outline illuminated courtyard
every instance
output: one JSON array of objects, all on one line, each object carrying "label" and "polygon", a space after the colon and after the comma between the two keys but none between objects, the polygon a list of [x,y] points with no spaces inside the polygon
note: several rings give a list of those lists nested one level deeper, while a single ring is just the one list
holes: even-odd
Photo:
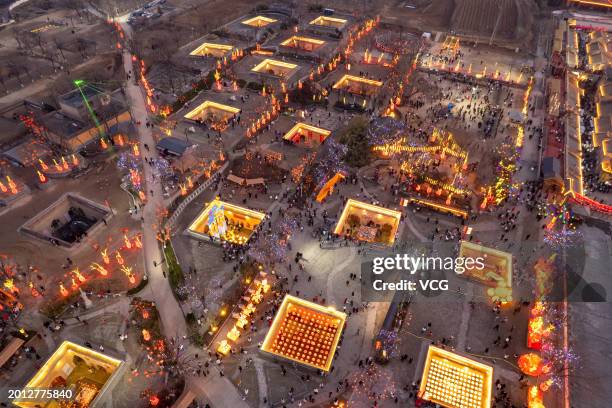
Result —
[{"label": "illuminated courtyard", "polygon": [[188,229],[189,234],[197,238],[204,239],[210,238],[211,240],[226,241],[237,244],[246,244],[264,218],[266,214],[254,211],[215,199],[206,206],[206,207],[191,224]]},{"label": "illuminated courtyard", "polygon": [[[24,388],[46,388],[69,389],[74,393],[74,397],[65,399],[70,400],[74,399],[75,403],[81,406],[93,407],[105,405],[104,396],[100,393],[116,385],[118,378],[124,369],[124,362],[68,341],[64,341],[45,363],[30,381],[26,384]],[[29,401],[24,399],[15,405],[24,408],[40,406],[38,401]],[[63,406],[61,399],[49,401],[50,406]]]},{"label": "illuminated courtyard", "polygon": [[[612,191],[612,91],[610,43],[612,22],[606,5],[599,1],[460,0],[295,2],[283,0],[212,2],[115,0],[70,6],[67,2],[8,1],[0,10],[0,150],[0,405],[24,407],[237,408],[365,408],[420,407],[469,408],[531,408],[608,407],[612,396],[608,380],[612,283],[608,280]],[[41,400],[12,397],[11,392],[36,388],[70,391]]]},{"label": "illuminated courtyard", "polygon": [[250,70],[256,73],[268,75],[275,77],[287,79],[291,77],[296,71],[298,67],[298,65],[277,60],[273,59],[265,59]]},{"label": "illuminated courtyard", "polygon": [[349,199],[346,204],[335,227],[334,233],[345,237],[368,242],[378,242],[390,245],[394,244],[401,217],[400,212],[361,202],[353,199]]},{"label": "illuminated courtyard", "polygon": [[331,366],[335,351],[343,329],[346,318],[346,314],[291,296],[285,296],[282,304],[262,345],[261,350],[270,354],[325,371],[329,371]]},{"label": "illuminated courtyard", "polygon": [[383,84],[381,81],[373,80],[365,78],[355,76],[346,74],[341,78],[333,85],[333,89],[345,91],[349,93],[365,96],[370,96],[376,93]]}]

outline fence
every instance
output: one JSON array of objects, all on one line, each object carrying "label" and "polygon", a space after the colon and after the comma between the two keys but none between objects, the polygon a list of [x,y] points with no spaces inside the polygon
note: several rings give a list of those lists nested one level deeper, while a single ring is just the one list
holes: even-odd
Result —
[{"label": "fence", "polygon": [[173,213],[169,218],[166,224],[167,227],[172,228],[174,224],[178,218],[187,206],[205,190],[212,185],[229,165],[229,161],[226,161],[212,176],[194,190],[178,205],[176,209]]}]

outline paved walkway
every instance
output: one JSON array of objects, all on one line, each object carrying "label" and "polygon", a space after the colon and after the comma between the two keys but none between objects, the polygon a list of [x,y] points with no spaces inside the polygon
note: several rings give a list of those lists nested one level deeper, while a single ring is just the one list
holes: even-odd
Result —
[{"label": "paved walkway", "polygon": [[[149,281],[147,288],[142,294],[154,301],[159,312],[164,332],[167,337],[181,337],[187,334],[186,323],[181,309],[171,290],[169,283],[163,273],[161,263],[163,256],[158,243],[154,227],[157,221],[157,210],[164,208],[161,184],[153,182],[152,173],[152,168],[145,163],[143,170],[146,187],[147,202],[142,210],[144,220],[143,225],[143,244],[145,268]],[[145,126],[148,119],[148,114],[143,93],[139,86],[128,80],[126,84],[126,94],[134,120],[142,123],[136,127],[140,141],[140,152],[144,155],[151,157],[158,157],[151,129]],[[135,71],[130,53],[126,50],[123,54],[124,70],[133,76]],[[131,37],[131,28],[125,23],[121,23],[122,28],[127,35]],[[149,151],[144,147],[145,143],[149,146]]]}]

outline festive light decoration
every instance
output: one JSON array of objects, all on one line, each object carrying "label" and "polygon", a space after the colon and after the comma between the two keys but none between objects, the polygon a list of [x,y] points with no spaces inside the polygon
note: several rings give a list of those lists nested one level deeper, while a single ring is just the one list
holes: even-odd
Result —
[{"label": "festive light decoration", "polygon": [[533,385],[528,387],[528,395],[527,400],[528,404],[528,408],[545,408],[543,401],[543,396],[537,385]]},{"label": "festive light decoration", "polygon": [[224,241],[240,244],[245,244],[261,222],[265,218],[265,214],[222,201],[217,198],[207,205],[207,206],[196,218],[187,229],[189,233],[199,238],[206,237],[214,237]]},{"label": "festive light decoration", "polygon": [[523,373],[530,376],[537,376],[541,374],[545,369],[545,365],[542,360],[540,356],[534,353],[529,353],[521,355],[518,359],[517,364]]},{"label": "festive light decoration", "polygon": [[94,261],[91,265],[91,269],[99,273],[102,277],[106,277],[108,274],[108,270],[103,266],[95,262]]},{"label": "festive light decoration", "polygon": [[487,290],[487,294],[493,302],[510,302],[513,300],[512,293],[512,268],[513,262],[511,253],[505,252],[468,241],[462,240],[460,244],[459,257],[466,259],[483,259],[483,267],[467,269],[461,276],[474,280],[489,287]]},{"label": "festive light decoration", "polygon": [[72,272],[79,282],[79,283],[83,283],[87,280],[86,279],[79,270],[78,268],[77,268],[72,271]]},{"label": "festive light decoration", "polygon": [[7,175],[6,178],[9,189],[13,195],[18,193],[18,189],[16,184],[12,179],[11,177]]},{"label": "festive light decoration", "polygon": [[141,333],[144,341],[147,342],[151,340],[151,336],[149,331],[145,329],[142,329]]},{"label": "festive light decoration", "polygon": [[110,258],[108,254],[108,248],[105,248],[101,253],[103,260],[104,263],[108,265],[109,263],[110,265]]},{"label": "festive light decoration", "polygon": [[40,183],[46,183],[48,181],[44,174],[42,173],[38,170],[36,170]]},{"label": "festive light decoration", "polygon": [[294,297],[286,294],[260,349],[264,352],[325,371],[330,370],[334,354],[344,326],[346,315],[331,308],[323,306]]},{"label": "festive light decoration", "polygon": [[115,255],[116,260],[119,265],[124,265],[124,260],[120,252],[118,250]]},{"label": "festive light decoration", "polygon": [[130,283],[133,284],[136,282],[136,279],[132,271],[133,268],[131,267],[126,266],[122,264],[119,264],[123,266],[121,266],[121,271],[127,276]]},{"label": "festive light decoration", "polygon": [[284,41],[279,44],[282,46],[299,49],[306,51],[314,51],[322,47],[326,42],[322,40],[308,37],[298,36],[295,35],[290,37]]},{"label": "festive light decoration", "polygon": [[419,394],[420,398],[451,408],[489,408],[491,403],[491,395],[493,368],[489,366],[467,358],[455,353],[430,345],[427,356],[420,385]]}]

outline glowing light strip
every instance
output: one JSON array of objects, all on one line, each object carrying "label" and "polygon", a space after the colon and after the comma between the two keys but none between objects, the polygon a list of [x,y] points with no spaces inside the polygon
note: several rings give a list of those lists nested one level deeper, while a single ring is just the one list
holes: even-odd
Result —
[{"label": "glowing light strip", "polygon": [[292,69],[292,70],[298,68],[298,65],[272,59],[267,58],[269,59],[265,59],[253,68],[252,67],[251,71],[260,72],[264,69],[266,65],[269,65],[281,68]]},{"label": "glowing light strip", "polygon": [[460,216],[467,219],[468,213],[464,210],[453,207],[441,204],[431,201],[422,199],[414,198],[409,198],[410,201],[413,202],[437,209],[450,212],[453,214]]},{"label": "glowing light strip", "polygon": [[241,110],[237,108],[211,101],[206,100],[204,102],[184,116],[187,119],[193,119],[203,112],[208,109],[215,109],[219,110],[224,111],[233,115],[238,114]]},{"label": "glowing light strip", "polygon": [[256,27],[262,27],[278,21],[278,20],[275,19],[262,16],[255,16],[255,17],[242,21],[242,25],[243,24]]},{"label": "glowing light strip", "polygon": [[347,22],[347,20],[343,19],[336,18],[324,16],[319,16],[310,22],[309,25],[329,26],[340,27],[344,26]]},{"label": "glowing light strip", "polygon": [[[327,307],[295,297],[290,295],[286,295],[262,344],[261,349],[263,351],[285,359],[326,371],[330,370],[334,355],[343,330],[346,319],[346,314],[336,310],[332,307]],[[318,366],[272,351],[271,344],[278,334],[279,326],[284,320],[289,305],[293,305],[307,309],[328,316],[339,319],[338,329],[335,334],[325,366]]]},{"label": "glowing light strip", "polygon": [[576,3],[577,3],[593,5],[599,6],[607,8],[612,8],[612,4],[606,1],[606,3],[595,1],[597,0],[569,0]]},{"label": "glowing light strip", "polygon": [[294,36],[293,36],[280,43],[282,44],[280,45],[293,47],[295,42],[304,42],[312,44],[321,46],[321,45],[325,44],[325,41],[308,37]]},{"label": "glowing light strip", "polygon": [[344,87],[348,82],[353,82],[362,83],[379,87],[383,85],[382,81],[373,80],[361,77],[346,74],[333,85],[333,89],[340,89]]},{"label": "glowing light strip", "polygon": [[223,51],[224,53],[228,53],[228,52],[233,50],[234,47],[231,45],[220,44],[208,43],[205,42],[197,48],[190,53],[190,55],[200,55],[205,54],[204,50],[209,49]]}]

